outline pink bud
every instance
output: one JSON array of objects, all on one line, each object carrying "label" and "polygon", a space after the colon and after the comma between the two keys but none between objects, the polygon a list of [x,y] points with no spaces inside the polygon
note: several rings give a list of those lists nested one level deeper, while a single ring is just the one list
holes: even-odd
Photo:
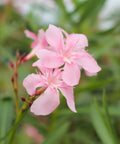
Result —
[{"label": "pink bud", "polygon": [[37,96],[41,94],[43,92],[44,92],[45,89],[41,88],[42,89],[36,90],[35,95]]},{"label": "pink bud", "polygon": [[12,84],[14,84],[14,76],[12,76],[11,79]]},{"label": "pink bud", "polygon": [[10,60],[10,65],[12,69],[13,71],[14,69],[14,64],[12,60]]},{"label": "pink bud", "polygon": [[21,100],[25,102],[26,100],[26,98],[25,97],[21,97]]},{"label": "pink bud", "polygon": [[32,102],[28,102],[28,105],[31,106],[32,104]]}]

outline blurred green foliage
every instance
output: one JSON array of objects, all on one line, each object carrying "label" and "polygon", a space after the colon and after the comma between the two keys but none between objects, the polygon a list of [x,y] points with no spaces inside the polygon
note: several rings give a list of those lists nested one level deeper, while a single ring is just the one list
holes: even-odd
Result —
[{"label": "blurred green foliage", "polygon": [[[99,24],[101,23],[100,12],[105,7],[106,0],[72,0],[72,4],[74,5],[74,9],[70,11],[66,8],[70,5],[61,0],[54,0],[55,4],[54,8],[50,7],[47,5],[35,4],[31,5],[31,10],[27,15],[23,16],[15,9],[13,5],[1,5],[0,9],[0,69],[1,73],[0,78],[0,139],[11,126],[14,119],[13,108],[15,107],[13,102],[14,98],[11,81],[12,72],[9,65],[9,60],[11,59],[15,61],[15,53],[18,48],[21,54],[25,52],[27,54],[31,50],[30,46],[31,40],[26,38],[24,34],[24,29],[29,29],[37,34],[39,28],[47,29],[49,22],[53,18],[52,24],[54,24],[63,28],[69,33],[84,33],[88,37],[89,43],[88,52],[93,54],[98,63],[103,69],[94,77],[86,77],[83,71],[79,85],[74,88],[76,107],[78,113],[71,112],[67,107],[65,99],[61,95],[61,104],[51,115],[43,117],[44,116],[36,117],[29,113],[26,116],[23,122],[32,125],[44,136],[44,140],[43,144],[103,144],[115,144],[120,143],[120,80],[120,13],[116,10],[108,19],[114,22],[112,26],[106,30],[101,29]],[[32,72],[36,72],[32,67],[32,63],[37,59],[34,58],[20,67],[19,72],[19,97],[27,95],[22,85],[22,82],[25,77]],[[24,143],[28,144],[32,144],[34,141],[26,135],[22,123],[17,132],[14,142],[20,144]],[[45,19],[45,15],[51,15],[47,22]],[[106,95],[104,94],[105,99],[103,101],[103,88],[106,92]],[[4,140],[2,144],[7,143]],[[35,11],[39,12],[38,16]]]}]

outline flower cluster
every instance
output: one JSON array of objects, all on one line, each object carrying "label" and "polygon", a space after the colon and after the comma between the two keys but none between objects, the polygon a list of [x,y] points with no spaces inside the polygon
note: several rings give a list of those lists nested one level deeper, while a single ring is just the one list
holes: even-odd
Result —
[{"label": "flower cluster", "polygon": [[37,35],[27,30],[25,30],[25,32],[26,36],[33,39],[34,41],[31,45],[32,51],[25,57],[25,61],[31,58],[35,55],[39,58],[38,59],[37,61],[33,63],[33,67],[34,66],[38,67],[39,71],[37,74],[31,74],[26,77],[23,82],[23,84],[27,91],[30,96],[35,95],[37,88],[41,88],[41,87],[45,89],[44,93],[35,100],[31,106],[31,112],[32,112],[36,115],[46,115],[50,114],[53,110],[55,110],[60,103],[59,93],[59,89],[63,95],[66,99],[68,107],[74,112],[76,112],[74,100],[73,87],[79,83],[80,77],[81,75],[80,70],[83,68],[87,76],[92,76],[97,74],[101,69],[98,65],[96,61],[85,49],[88,45],[88,41],[85,35],[81,34],[74,34],[76,33],[69,34],[62,29],[57,27],[53,25],[49,25],[49,27],[45,32],[41,29]]}]

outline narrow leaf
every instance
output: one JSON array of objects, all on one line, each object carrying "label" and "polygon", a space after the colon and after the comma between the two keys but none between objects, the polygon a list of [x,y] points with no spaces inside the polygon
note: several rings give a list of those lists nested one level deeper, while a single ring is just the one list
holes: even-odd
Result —
[{"label": "narrow leaf", "polygon": [[66,133],[67,129],[68,131],[69,123],[65,123],[61,126],[47,137],[43,143],[44,144],[52,144],[57,143],[60,138],[62,138],[62,136]]},{"label": "narrow leaf", "polygon": [[90,112],[92,120],[93,125],[99,137],[103,143],[104,144],[117,144],[114,138],[112,137],[114,137],[111,132],[109,128],[110,126],[108,128],[108,123],[107,125],[106,120],[105,118],[101,112],[98,104],[96,100],[93,105],[91,107],[91,112]]}]

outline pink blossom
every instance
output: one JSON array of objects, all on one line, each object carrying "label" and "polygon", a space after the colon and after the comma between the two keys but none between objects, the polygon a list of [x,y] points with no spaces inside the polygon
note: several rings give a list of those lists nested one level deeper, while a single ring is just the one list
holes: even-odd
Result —
[{"label": "pink blossom", "polygon": [[27,124],[25,124],[24,127],[24,129],[27,135],[35,140],[35,142],[40,144],[41,143],[45,140],[44,139],[43,135],[40,134],[36,128],[31,125]]},{"label": "pink blossom", "polygon": [[34,95],[36,91],[37,88],[41,87],[46,89],[43,94],[40,95],[33,103],[31,107],[31,112],[35,114],[36,115],[47,115],[49,114],[57,108],[60,103],[59,95],[59,91],[57,90],[60,90],[65,98],[66,98],[68,107],[74,112],[76,112],[74,101],[73,87],[71,86],[69,86],[62,81],[62,70],[60,69],[56,69],[46,68],[38,64],[40,63],[36,62],[32,65],[34,66],[38,66],[40,68],[40,72],[37,74],[31,74],[26,77],[23,82],[23,84],[27,91],[29,95]]},{"label": "pink blossom", "polygon": [[[39,65],[44,65],[45,67],[52,68],[57,68],[63,65],[64,65],[64,70],[62,74],[62,77],[65,83],[71,86],[77,85],[79,83],[80,75],[80,69],[82,68],[84,69],[87,76],[89,76],[96,75],[101,69],[98,65],[96,61],[85,49],[88,45],[88,41],[85,35],[81,34],[68,34],[63,30],[53,25],[49,25],[49,27],[46,32],[46,39],[51,48],[49,49],[40,49],[40,50],[36,52],[37,57],[41,59],[38,60]],[[65,33],[66,37],[67,38],[64,38],[62,32]]]},{"label": "pink blossom", "polygon": [[28,30],[26,30],[24,31],[27,37],[33,39],[34,40],[31,44],[32,51],[25,57],[25,61],[31,59],[34,55],[35,57],[35,54],[39,49],[46,48],[47,44],[48,44],[45,38],[45,31],[44,33],[43,29],[40,29],[38,33],[38,35],[36,35],[32,32]]}]

